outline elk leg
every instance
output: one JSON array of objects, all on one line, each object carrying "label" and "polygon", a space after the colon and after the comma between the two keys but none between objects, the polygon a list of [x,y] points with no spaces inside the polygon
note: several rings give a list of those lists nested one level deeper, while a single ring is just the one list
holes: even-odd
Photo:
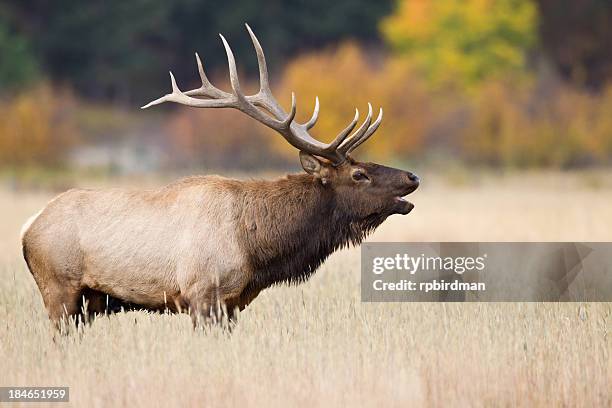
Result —
[{"label": "elk leg", "polygon": [[189,311],[190,317],[191,317],[194,329],[199,326],[218,325],[222,325],[227,321],[229,321],[229,314],[226,308],[222,305],[204,303],[194,307],[190,303]]},{"label": "elk leg", "polygon": [[212,312],[211,303],[211,296],[206,293],[211,291],[207,291],[203,294],[198,293],[189,295],[184,297],[187,304],[190,317],[191,317],[194,329],[195,329],[199,326],[204,326],[210,323],[210,317]]},{"label": "elk leg", "polygon": [[259,294],[262,290],[244,290],[239,297],[228,302],[227,313],[228,311],[228,320],[234,324],[237,320],[238,313],[243,311]]},{"label": "elk leg", "polygon": [[189,312],[195,329],[199,325],[203,325],[216,324],[223,325],[228,323],[233,313],[233,306],[220,291],[218,286],[211,286],[201,296],[191,296],[186,298],[189,308]]},{"label": "elk leg", "polygon": [[65,287],[55,284],[47,286],[42,292],[43,294],[43,300],[48,312],[50,319],[58,330],[61,329],[61,320],[66,319],[79,316],[80,311],[79,305],[80,291],[73,288]]},{"label": "elk leg", "polygon": [[190,302],[189,307],[189,314],[191,318],[194,330],[195,329],[201,326],[205,326],[208,322],[207,314],[208,305],[204,304],[195,304],[194,302]]},{"label": "elk leg", "polygon": [[241,311],[245,309],[259,294],[262,290],[252,290],[247,292],[245,291],[241,294],[240,298],[240,302],[238,305],[239,310]]},{"label": "elk leg", "polygon": [[107,295],[101,292],[87,288],[85,288],[81,293],[80,299],[82,311],[86,313],[84,317],[86,322],[90,322],[94,319],[96,314],[105,314],[107,311]]},{"label": "elk leg", "polygon": [[[58,330],[62,329],[61,321],[80,315],[80,298],[82,290],[81,280],[82,274],[80,262],[81,256],[73,241],[69,238],[58,240],[59,233],[52,232],[45,235],[41,235],[36,238],[44,240],[49,239],[56,245],[61,246],[65,251],[52,251],[42,245],[30,245],[24,240],[22,250],[28,267],[40,291],[50,319]],[[74,323],[79,323],[77,318]],[[65,230],[61,231],[66,234]]]}]

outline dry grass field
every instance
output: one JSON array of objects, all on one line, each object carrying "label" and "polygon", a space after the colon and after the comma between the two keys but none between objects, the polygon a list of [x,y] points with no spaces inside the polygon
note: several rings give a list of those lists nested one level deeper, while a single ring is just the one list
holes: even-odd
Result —
[{"label": "dry grass field", "polygon": [[[93,324],[55,341],[37,289],[21,257],[18,237],[20,225],[52,196],[44,193],[15,193],[5,190],[0,193],[0,385],[70,386],[70,404],[76,406],[110,407],[117,406],[414,406],[612,406],[612,304],[540,304],[536,303],[510,304],[368,304],[359,302],[359,249],[351,249],[334,254],[308,283],[297,287],[275,287],[264,292],[240,317],[239,324],[231,335],[219,329],[193,332],[189,317],[133,312],[97,319]],[[407,217],[393,216],[371,237],[371,241],[612,241],[612,178],[610,173],[562,173],[472,177],[460,173],[447,177],[425,177],[421,188],[411,197],[417,208]]]}]

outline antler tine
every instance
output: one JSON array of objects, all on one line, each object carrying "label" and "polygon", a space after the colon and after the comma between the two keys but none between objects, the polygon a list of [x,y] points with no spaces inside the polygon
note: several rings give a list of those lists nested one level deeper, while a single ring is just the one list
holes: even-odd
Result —
[{"label": "antler tine", "polygon": [[360,138],[353,143],[351,145],[347,150],[346,153],[347,154],[351,152],[373,135],[380,125],[382,121],[383,115],[383,110],[384,109],[380,108],[378,117],[375,121]]},{"label": "antler tine", "polygon": [[242,94],[238,77],[237,69],[234,56],[232,51],[227,41],[223,35],[219,34],[224,46],[226,53],[228,62],[230,78],[230,82],[235,96],[242,99],[244,98],[244,94]]},{"label": "antler tine", "polygon": [[209,108],[236,107],[235,101],[233,98],[211,99],[200,99],[191,97],[186,95],[179,89],[174,76],[171,71],[169,72],[171,80],[172,92],[161,97],[141,107],[142,110],[165,102],[173,102],[189,106],[201,108]]},{"label": "antler tine", "polygon": [[318,97],[319,96],[315,97],[315,107],[313,113],[313,114],[310,120],[304,124],[304,127],[308,130],[312,128],[316,123],[318,119],[319,111],[319,101]]},{"label": "antler tine", "polygon": [[284,122],[288,118],[283,118],[286,114],[282,107],[281,107],[272,93],[269,82],[269,78],[265,56],[263,49],[259,41],[249,25],[245,23],[245,26],[248,32],[256,52],[259,74],[259,78],[260,88],[257,94],[253,96],[253,101],[255,104],[264,108],[278,119]]},{"label": "antler tine", "polygon": [[341,131],[331,143],[329,143],[325,149],[327,151],[336,151],[338,147],[345,139],[348,135],[355,127],[359,119],[359,112],[357,108],[355,110],[355,115],[353,119],[346,128]]},{"label": "antler tine", "polygon": [[351,145],[357,141],[366,132],[370,125],[372,117],[372,107],[370,103],[368,103],[368,113],[365,120],[359,128],[348,138],[341,145],[338,150],[344,154],[349,149]]},{"label": "antler tine", "polygon": [[198,88],[184,92],[185,95],[192,96],[204,96],[212,98],[227,98],[232,95],[219,89],[212,84],[207,77],[204,70],[203,65],[200,58],[198,53],[196,51],[195,55],[199,74],[201,81],[201,86]]},{"label": "antler tine", "polygon": [[291,109],[289,114],[281,123],[281,127],[283,128],[290,129],[291,124],[293,121],[295,117],[296,113],[296,99],[295,94],[296,93],[292,92],[292,102]]},{"label": "antler tine", "polygon": [[[242,111],[256,120],[275,130],[281,132],[285,138],[294,137],[292,134],[288,135],[282,133],[283,129],[289,129],[295,113],[283,119],[284,112],[272,97],[260,101],[258,95],[248,97],[243,94],[240,86],[235,59],[233,53],[229,44],[223,35],[219,34],[224,46],[226,52],[228,63],[230,77],[230,81],[236,103],[234,107]],[[264,113],[248,100],[250,99],[255,103],[259,103],[276,116],[274,117],[270,116]],[[293,107],[295,110],[295,96],[293,102]],[[288,119],[290,121],[285,123]]]},{"label": "antler tine", "polygon": [[249,34],[256,52],[258,64],[259,71],[260,87],[260,93],[264,94],[267,96],[271,97],[272,95],[269,84],[267,65],[264,53],[262,48],[256,36],[248,24],[244,23]]}]

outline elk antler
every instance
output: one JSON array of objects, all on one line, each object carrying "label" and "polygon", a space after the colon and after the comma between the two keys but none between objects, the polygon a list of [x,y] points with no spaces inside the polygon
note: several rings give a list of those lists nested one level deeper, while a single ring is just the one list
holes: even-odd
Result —
[{"label": "elk antler", "polygon": [[[290,112],[286,113],[272,94],[269,84],[267,67],[265,57],[261,45],[249,25],[245,24],[255,48],[259,67],[260,89],[256,94],[247,96],[242,92],[239,81],[234,56],[229,45],[224,37],[220,34],[227,55],[232,93],[225,92],[212,85],[205,74],[202,63],[197,52],[195,55],[202,84],[199,88],[184,92],[179,89],[171,71],[170,73],[172,92],[143,106],[142,109],[166,102],[173,102],[188,106],[200,108],[233,108],[237,109],[281,134],[291,145],[302,151],[328,159],[336,166],[342,164],[346,159],[347,154],[364,142],[376,131],[382,120],[383,111],[381,107],[377,118],[372,124],[372,107],[368,103],[368,114],[365,121],[354,133],[349,136],[350,132],[355,128],[359,118],[359,111],[355,109],[355,116],[348,126],[341,131],[332,142],[326,144],[315,139],[308,132],[316,123],[319,111],[319,101],[317,96],[313,114],[310,120],[303,124],[295,122],[296,106],[296,95],[292,92],[292,103]],[[267,113],[258,108],[263,108]],[[203,97],[208,99],[197,98]]]}]

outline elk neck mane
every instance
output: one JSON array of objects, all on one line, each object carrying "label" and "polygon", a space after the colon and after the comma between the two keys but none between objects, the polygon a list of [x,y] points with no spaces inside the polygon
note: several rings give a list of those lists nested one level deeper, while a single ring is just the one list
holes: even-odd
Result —
[{"label": "elk neck mane", "polygon": [[351,245],[357,245],[371,232],[386,219],[388,214],[374,214],[365,218],[358,218],[346,207],[350,202],[350,197],[342,197],[333,189],[323,185],[310,174],[295,174],[273,181],[249,181],[244,183],[242,191],[242,209],[240,217],[240,240],[248,255],[253,278],[246,291],[257,291],[277,283],[297,283],[307,280],[332,252]]}]

